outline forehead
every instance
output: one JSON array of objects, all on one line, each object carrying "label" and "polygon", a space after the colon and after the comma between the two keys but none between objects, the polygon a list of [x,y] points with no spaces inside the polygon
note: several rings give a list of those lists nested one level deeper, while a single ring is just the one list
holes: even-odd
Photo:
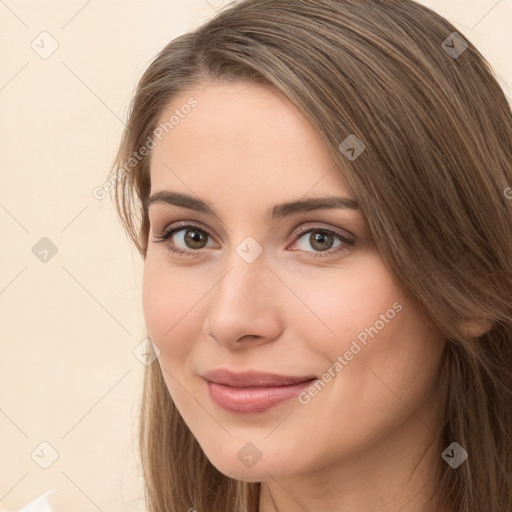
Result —
[{"label": "forehead", "polygon": [[[336,191],[352,197],[352,189],[336,165],[320,136],[306,118],[287,98],[271,87],[246,82],[206,84],[178,95],[167,105],[159,119],[159,126],[167,126],[152,152],[151,163],[151,176],[152,192],[166,188],[184,190],[184,185],[192,188],[192,192],[211,195],[216,192],[235,193],[243,190],[247,193],[270,195],[281,198],[287,195],[294,197],[307,194],[309,190],[322,193]],[[191,108],[186,105],[196,105]]]}]

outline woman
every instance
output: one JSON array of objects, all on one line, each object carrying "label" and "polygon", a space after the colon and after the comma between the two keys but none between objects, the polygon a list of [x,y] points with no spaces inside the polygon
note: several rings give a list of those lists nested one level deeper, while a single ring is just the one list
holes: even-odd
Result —
[{"label": "woman", "polygon": [[143,305],[148,335],[159,352],[158,360],[147,367],[141,415],[140,445],[149,511],[267,512],[324,511],[449,512],[512,511],[511,379],[512,355],[512,203],[507,193],[512,183],[512,117],[510,107],[490,67],[480,53],[441,16],[409,0],[245,0],[231,6],[193,32],[177,37],[160,52],[141,78],[111,177],[120,219],[144,259]]}]

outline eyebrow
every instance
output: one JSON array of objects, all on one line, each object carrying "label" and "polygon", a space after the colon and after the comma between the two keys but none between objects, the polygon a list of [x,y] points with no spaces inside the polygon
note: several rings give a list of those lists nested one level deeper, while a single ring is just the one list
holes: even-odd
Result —
[{"label": "eyebrow", "polygon": [[[313,198],[309,198],[275,205],[267,211],[267,216],[273,219],[281,218],[300,213],[318,210],[333,209],[345,209],[358,210],[359,208],[357,201],[346,197],[330,196],[326,195],[325,197]],[[220,218],[216,211],[211,204],[204,201],[185,194],[168,191],[158,191],[144,201],[144,205],[147,210],[151,204],[161,203],[173,205],[190,209],[202,213]]]}]

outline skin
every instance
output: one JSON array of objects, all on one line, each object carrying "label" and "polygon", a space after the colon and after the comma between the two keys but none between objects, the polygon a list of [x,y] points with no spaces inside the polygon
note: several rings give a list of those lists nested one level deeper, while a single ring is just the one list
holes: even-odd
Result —
[{"label": "skin", "polygon": [[[215,83],[198,87],[175,98],[160,116],[163,123],[193,95],[199,104],[154,147],[151,163],[151,194],[165,189],[195,196],[209,202],[219,212],[220,219],[174,205],[156,203],[149,206],[150,230],[143,279],[143,306],[149,336],[160,351],[158,363],[177,408],[214,467],[234,479],[262,482],[259,511],[388,512],[433,512],[433,473],[443,448],[435,443],[411,476],[420,455],[441,426],[439,371],[445,340],[419,305],[398,286],[379,255],[362,210],[343,209],[317,210],[273,221],[265,215],[273,204],[330,194],[355,199],[351,188],[312,126],[288,100],[269,88],[249,83]],[[227,412],[214,405],[200,373],[219,367],[240,371],[251,369],[287,375],[321,377],[365,329],[373,326],[396,302],[402,307],[355,356],[306,405],[292,398],[263,413],[244,415]],[[153,238],[178,221],[189,221],[204,231],[203,246],[186,245],[186,228],[162,244]],[[343,243],[335,236],[325,252],[306,233],[294,238],[295,229],[299,227],[332,229],[356,241],[337,253]],[[237,246],[250,235],[264,250],[251,264],[237,254]],[[236,454],[248,441],[255,445],[263,457],[251,467],[243,465]],[[167,248],[173,243],[179,248],[197,252],[200,256],[175,255]],[[330,252],[328,257],[313,256]]]}]

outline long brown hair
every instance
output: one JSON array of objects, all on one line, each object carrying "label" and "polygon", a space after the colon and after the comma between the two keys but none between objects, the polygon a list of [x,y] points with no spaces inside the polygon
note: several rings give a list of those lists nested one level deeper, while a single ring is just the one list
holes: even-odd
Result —
[{"label": "long brown hair", "polygon": [[[441,371],[445,416],[439,439],[445,448],[456,440],[468,453],[468,460],[454,470],[439,457],[438,503],[458,512],[512,512],[512,199],[512,111],[491,64],[447,20],[412,0],[242,0],[229,6],[194,31],[177,37],[161,50],[138,82],[125,132],[107,184],[115,190],[115,203],[122,225],[144,259],[147,251],[149,220],[144,205],[150,191],[150,151],[140,157],[139,151],[153,140],[162,111],[176,95],[218,80],[244,80],[269,85],[284,95],[310,120],[341,168],[365,214],[379,252],[398,283],[420,302],[448,341]],[[171,400],[158,363],[146,367],[140,422],[140,451],[146,488],[146,502],[149,512],[178,512],[195,509],[201,512],[258,512],[260,482],[240,482],[223,475],[209,462]],[[472,321],[484,327],[480,333],[463,327]],[[356,141],[357,159],[348,146]]]}]

